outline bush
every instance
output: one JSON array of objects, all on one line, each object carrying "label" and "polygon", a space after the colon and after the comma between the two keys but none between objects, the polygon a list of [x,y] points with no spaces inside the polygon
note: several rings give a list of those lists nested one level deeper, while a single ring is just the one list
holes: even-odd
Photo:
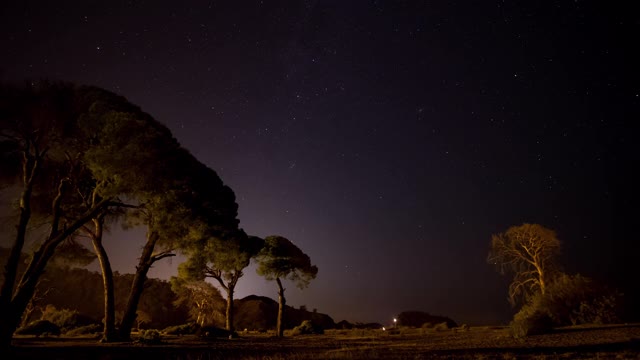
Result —
[{"label": "bush", "polygon": [[199,328],[199,326],[194,323],[190,323],[186,324],[178,325],[168,327],[163,330],[162,332],[163,334],[172,335],[182,335],[195,334]]},{"label": "bush", "polygon": [[48,305],[43,312],[41,319],[49,321],[56,325],[60,328],[64,330],[95,324],[98,322],[90,317],[80,314],[77,310],[61,309],[57,309],[52,305]]},{"label": "bush", "polygon": [[600,324],[607,323],[614,323],[620,321],[622,295],[618,292],[601,285],[586,277],[579,275],[572,275],[560,274],[548,286],[544,296],[538,293],[528,302],[550,317],[553,322],[554,326],[563,326],[596,323]]},{"label": "bush", "polygon": [[434,326],[434,330],[437,331],[444,331],[449,329],[449,326],[447,322],[442,322],[440,323],[439,323]]},{"label": "bush", "polygon": [[300,325],[295,327],[292,331],[292,335],[317,334],[324,334],[324,329],[320,326],[316,324],[309,320],[304,320]]},{"label": "bush", "polygon": [[526,305],[514,316],[514,320],[510,324],[511,335],[516,338],[522,338],[528,336],[548,333],[552,331],[553,327],[553,321],[548,313],[540,308],[539,301],[535,301],[531,304]]},{"label": "bush", "polygon": [[153,345],[154,344],[161,344],[162,342],[162,337],[159,331],[154,329],[150,329],[146,330],[141,330],[139,335],[138,342],[140,343]]},{"label": "bush", "polygon": [[60,327],[53,323],[47,320],[38,320],[32,322],[25,326],[17,330],[16,329],[16,334],[25,335],[30,335],[41,336],[52,335],[59,336],[61,332]]},{"label": "bush", "polygon": [[620,318],[619,314],[621,307],[621,299],[622,295],[618,293],[614,293],[607,295],[603,295],[590,299],[586,299],[581,302],[579,307],[577,320],[581,323],[608,324],[619,322]]},{"label": "bush", "polygon": [[71,336],[75,336],[93,334],[101,333],[103,330],[103,326],[99,324],[91,324],[93,325],[88,325],[80,327],[75,328],[66,332],[66,335]]}]

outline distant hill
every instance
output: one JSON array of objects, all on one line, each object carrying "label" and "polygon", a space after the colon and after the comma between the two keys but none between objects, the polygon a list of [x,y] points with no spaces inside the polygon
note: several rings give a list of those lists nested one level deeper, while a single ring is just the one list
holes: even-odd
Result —
[{"label": "distant hill", "polygon": [[[277,301],[267,297],[261,296],[251,295],[235,301],[236,308],[235,319],[236,330],[241,330],[245,329],[262,331],[276,328],[278,305]],[[331,329],[336,327],[334,320],[328,315],[303,309],[298,309],[285,305],[285,310],[283,318],[284,329],[289,329],[298,325],[305,320],[310,320],[326,329]]]}]

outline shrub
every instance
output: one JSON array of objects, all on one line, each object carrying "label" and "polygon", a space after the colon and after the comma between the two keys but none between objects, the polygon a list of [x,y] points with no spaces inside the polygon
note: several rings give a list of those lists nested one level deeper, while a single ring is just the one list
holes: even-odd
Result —
[{"label": "shrub", "polygon": [[103,326],[99,324],[91,324],[93,325],[88,325],[75,328],[70,330],[66,332],[66,335],[71,336],[75,336],[92,334],[101,333],[103,329]]},{"label": "shrub", "polygon": [[542,334],[551,332],[553,328],[553,321],[548,313],[540,308],[540,301],[534,301],[533,303],[526,305],[514,316],[514,320],[510,324],[511,335],[516,338],[520,338],[532,335]]},{"label": "shrub", "polygon": [[620,318],[619,314],[621,306],[620,304],[622,295],[616,292],[608,295],[603,295],[590,299],[586,299],[581,302],[579,307],[577,320],[583,323],[608,324],[619,322]]},{"label": "shrub", "polygon": [[139,334],[138,342],[140,343],[153,345],[154,344],[161,344],[162,342],[162,337],[159,331],[155,329],[150,329],[146,330],[141,330]]},{"label": "shrub", "polygon": [[590,323],[611,323],[620,321],[621,301],[622,295],[618,292],[601,285],[586,277],[579,275],[571,275],[561,274],[550,283],[544,296],[539,294],[530,299],[530,303],[549,316],[555,326],[563,326]]},{"label": "shrub", "polygon": [[300,325],[295,327],[292,331],[292,335],[315,334],[324,334],[324,329],[320,326],[313,323],[312,321],[308,320],[304,320]]},{"label": "shrub", "polygon": [[98,323],[93,319],[74,310],[64,309],[57,309],[52,305],[48,305],[43,312],[41,319],[44,320],[48,320],[62,329],[70,329],[78,327],[85,326]]},{"label": "shrub", "polygon": [[434,330],[437,331],[444,331],[449,329],[449,326],[447,322],[442,322],[440,323],[439,323],[434,326]]},{"label": "shrub", "polygon": [[16,329],[16,334],[25,335],[33,335],[37,336],[48,335],[54,335],[59,336],[61,332],[60,327],[53,323],[47,320],[38,320],[32,322],[25,326],[17,330]]}]

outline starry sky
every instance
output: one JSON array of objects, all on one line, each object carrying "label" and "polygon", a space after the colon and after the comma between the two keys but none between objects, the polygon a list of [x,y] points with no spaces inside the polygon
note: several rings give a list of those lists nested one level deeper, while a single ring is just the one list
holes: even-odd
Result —
[{"label": "starry sky", "polygon": [[[637,43],[640,21],[631,5],[575,1],[71,1],[7,1],[0,5],[0,80],[16,82],[51,79],[99,86],[124,96],[170,128],[176,138],[201,161],[215,170],[238,197],[240,226],[253,236],[283,235],[299,246],[319,268],[318,276],[305,291],[286,285],[289,306],[305,305],[340,320],[389,323],[395,314],[410,309],[451,317],[459,323],[490,324],[508,322],[513,312],[507,301],[507,280],[485,262],[492,235],[528,221],[556,230],[563,247],[559,262],[568,273],[580,273],[623,288],[630,296],[639,294],[629,279],[640,275],[633,263],[637,258],[635,148],[640,101]],[[114,269],[134,273],[138,249],[142,246],[144,230],[123,231],[115,227],[107,239]],[[249,270],[238,286],[237,298],[252,294],[276,297],[276,287]],[[150,276],[167,278],[175,274],[180,257],[156,265]]]}]

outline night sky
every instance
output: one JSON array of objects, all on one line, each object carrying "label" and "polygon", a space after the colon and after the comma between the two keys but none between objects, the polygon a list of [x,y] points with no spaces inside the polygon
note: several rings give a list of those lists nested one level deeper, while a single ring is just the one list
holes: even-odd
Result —
[{"label": "night sky", "polygon": [[[284,235],[306,252],[319,269],[318,276],[305,291],[286,285],[289,306],[305,305],[340,320],[388,323],[400,311],[419,310],[471,324],[507,323],[513,311],[507,301],[507,280],[485,262],[492,235],[528,221],[556,230],[564,248],[559,261],[566,271],[600,279],[637,295],[637,257],[636,136],[640,110],[639,55],[640,12],[621,2],[549,1],[148,1],[5,1],[0,7],[0,81],[51,79],[98,86],[120,94],[169,127],[181,144],[217,173],[236,192],[241,227],[250,235]],[[115,271],[133,273],[145,231],[124,232],[115,227],[107,240]],[[252,267],[238,285],[237,299],[252,293],[276,298],[276,285],[259,278]],[[179,258],[156,265],[151,276],[165,278],[175,275]]]}]

